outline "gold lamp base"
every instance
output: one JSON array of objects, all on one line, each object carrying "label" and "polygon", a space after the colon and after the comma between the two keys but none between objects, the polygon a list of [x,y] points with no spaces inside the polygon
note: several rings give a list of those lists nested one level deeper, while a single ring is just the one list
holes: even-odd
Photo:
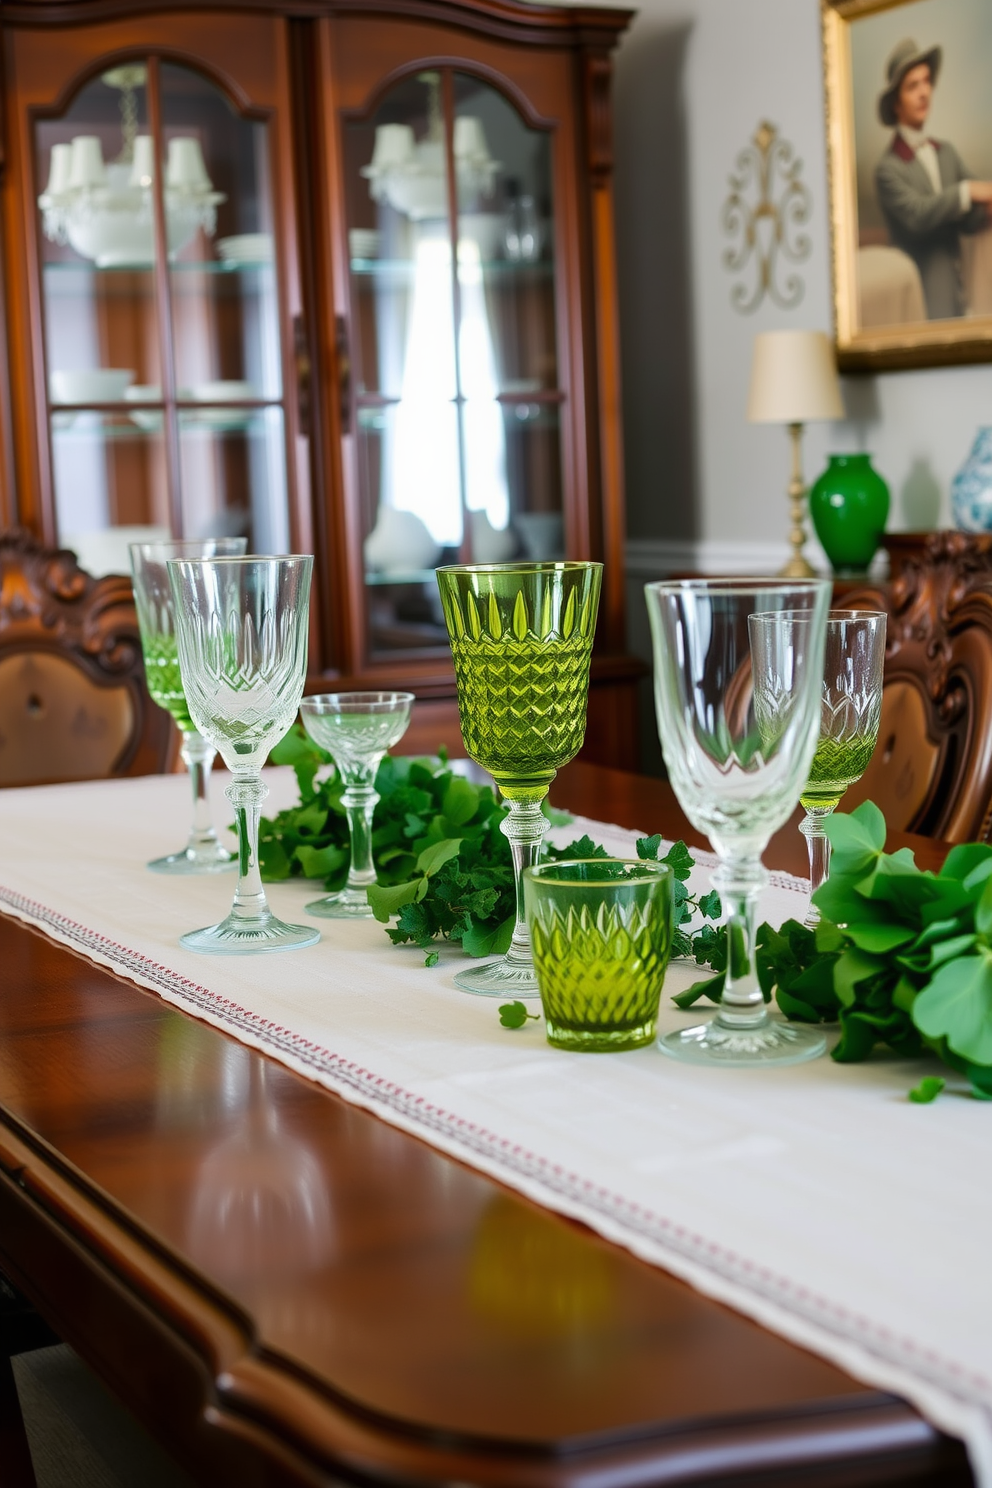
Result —
[{"label": "gold lamp base", "polygon": [[792,451],[792,469],[788,492],[790,507],[790,520],[789,541],[793,551],[787,562],[779,572],[779,576],[790,578],[804,578],[817,577],[817,572],[804,556],[802,552],[806,539],[804,522],[807,491],[803,480],[801,455],[802,423],[791,423],[789,427]]}]

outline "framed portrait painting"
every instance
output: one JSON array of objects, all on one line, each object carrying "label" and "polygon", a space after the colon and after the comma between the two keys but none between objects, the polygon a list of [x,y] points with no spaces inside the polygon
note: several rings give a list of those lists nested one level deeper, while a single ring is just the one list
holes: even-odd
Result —
[{"label": "framed portrait painting", "polygon": [[823,10],[835,313],[839,365],[845,370],[864,370],[992,360],[992,0],[821,0]]}]

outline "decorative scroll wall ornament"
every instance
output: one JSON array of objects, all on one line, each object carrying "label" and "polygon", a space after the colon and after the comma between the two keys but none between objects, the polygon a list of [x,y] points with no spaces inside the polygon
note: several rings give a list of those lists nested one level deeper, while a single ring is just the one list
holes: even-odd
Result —
[{"label": "decorative scroll wall ornament", "polygon": [[811,196],[800,176],[804,165],[773,123],[762,121],[749,144],[737,157],[735,172],[729,178],[731,192],[723,207],[723,224],[726,234],[736,240],[724,253],[724,265],[734,274],[747,274],[747,278],[734,286],[730,301],[742,313],[750,313],[759,306],[766,294],[779,308],[790,309],[801,303],[805,283],[796,272],[783,272],[781,259],[800,264],[810,255],[811,238],[801,230],[810,219]]}]

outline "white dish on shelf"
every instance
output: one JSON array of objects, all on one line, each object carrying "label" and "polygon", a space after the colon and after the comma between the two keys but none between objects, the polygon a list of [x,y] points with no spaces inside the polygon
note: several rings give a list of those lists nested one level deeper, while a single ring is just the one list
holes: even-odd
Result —
[{"label": "white dish on shelf", "polygon": [[[257,398],[256,390],[249,381],[223,379],[196,384],[189,388],[179,390],[179,398],[205,404],[234,403]],[[240,408],[205,407],[201,410],[184,410],[180,421],[187,427],[207,428],[220,431],[244,429],[249,426],[255,415],[255,410]]]},{"label": "white dish on shelf", "polygon": [[376,229],[355,228],[348,231],[348,236],[350,256],[355,259],[373,260],[379,257],[381,243],[381,233]]},{"label": "white dish on shelf", "polygon": [[[126,402],[138,404],[145,403],[159,403],[162,399],[162,391],[158,385],[143,385],[133,384],[126,389],[124,396]],[[157,432],[163,427],[163,413],[161,409],[142,411],[135,411],[130,414],[131,421],[139,428],[147,432]]]},{"label": "white dish on shelf", "polygon": [[126,397],[126,389],[134,382],[134,369],[100,368],[98,369],[72,370],[60,369],[52,370],[49,379],[52,404],[87,404],[120,402]]},{"label": "white dish on shelf", "polygon": [[227,262],[258,263],[272,263],[274,258],[274,243],[271,233],[247,233],[228,237],[218,240],[216,244],[217,251],[221,259]]}]

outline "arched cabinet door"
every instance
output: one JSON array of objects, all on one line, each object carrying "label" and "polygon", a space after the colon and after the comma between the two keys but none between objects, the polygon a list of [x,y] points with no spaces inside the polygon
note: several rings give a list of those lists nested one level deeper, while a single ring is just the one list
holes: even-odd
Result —
[{"label": "arched cabinet door", "polygon": [[30,374],[19,391],[24,428],[33,423],[35,438],[18,452],[44,536],[75,549],[84,567],[96,573],[127,570],[127,541],[146,536],[247,536],[250,550],[280,552],[308,541],[310,525],[299,487],[297,387],[287,333],[300,309],[287,117],[288,65],[284,23],[253,16],[221,30],[218,18],[188,16],[182,28],[155,17],[64,32],[16,31],[10,39],[17,131],[15,163],[29,232],[18,253],[26,292],[13,317],[31,353]]},{"label": "arched cabinet door", "polygon": [[413,67],[379,91],[369,110],[345,120],[342,134],[347,240],[355,483],[364,580],[364,621],[370,659],[447,644],[433,571],[437,562],[564,558],[566,549],[560,414],[565,397],[559,379],[553,165],[554,125],[531,122],[495,83],[462,67]]},{"label": "arched cabinet door", "polygon": [[324,123],[322,196],[330,275],[323,289],[338,319],[337,365],[348,370],[327,416],[339,419],[340,483],[344,497],[334,538],[343,563],[363,580],[342,608],[341,631],[354,672],[429,667],[448,648],[432,569],[440,562],[605,557],[596,409],[599,398],[595,318],[587,313],[593,282],[592,228],[581,113],[582,57],[560,34],[527,48],[493,35],[390,15],[388,22],[343,12],[322,23],[320,59]]}]

